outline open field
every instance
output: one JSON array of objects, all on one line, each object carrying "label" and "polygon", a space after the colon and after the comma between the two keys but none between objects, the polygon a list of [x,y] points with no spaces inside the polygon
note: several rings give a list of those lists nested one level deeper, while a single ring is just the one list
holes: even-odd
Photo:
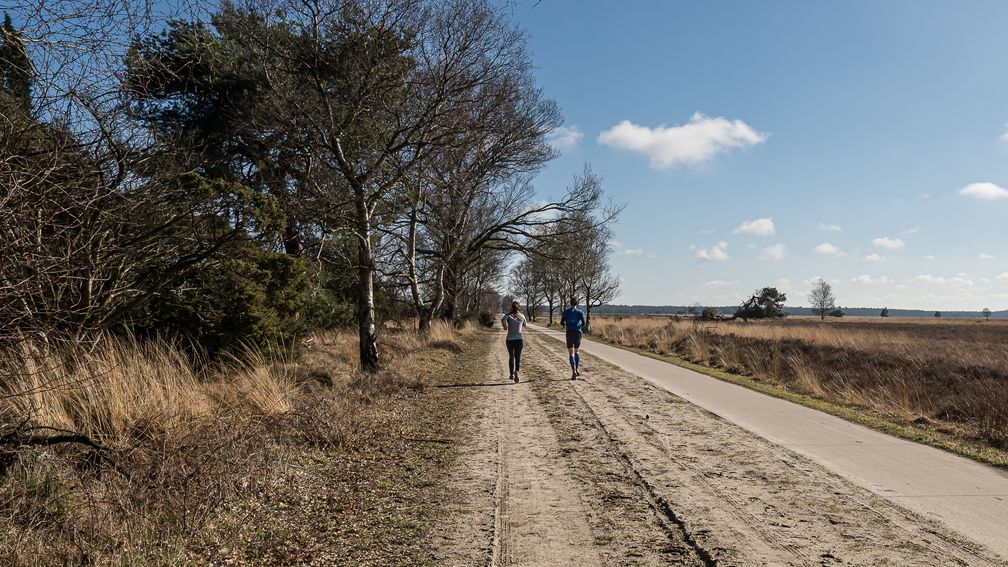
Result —
[{"label": "open field", "polygon": [[200,370],[173,346],[106,339],[90,352],[6,353],[0,397],[0,565],[98,564],[102,565],[360,563],[408,564],[421,561],[438,471],[452,455],[451,437],[461,433],[457,425],[469,391],[428,388],[432,381],[458,376],[473,356],[485,357],[485,333],[438,324],[426,338],[411,331],[388,331],[381,337],[388,354],[386,369],[372,375],[356,371],[357,337],[351,333],[319,334],[297,362],[256,356]]},{"label": "open field", "polygon": [[854,318],[838,321],[801,318],[772,321],[724,321],[695,330],[691,321],[677,321],[667,317],[634,317],[604,316],[593,319],[593,334],[601,340],[680,358],[820,400],[859,408],[906,426],[939,435],[953,443],[965,444],[966,453],[1000,463],[1008,463],[1008,355],[1008,322],[967,320]]}]

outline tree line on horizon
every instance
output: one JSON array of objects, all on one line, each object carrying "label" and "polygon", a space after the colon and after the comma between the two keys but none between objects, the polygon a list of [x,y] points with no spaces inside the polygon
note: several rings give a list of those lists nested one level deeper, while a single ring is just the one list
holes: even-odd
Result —
[{"label": "tree line on horizon", "polygon": [[[562,265],[564,294],[581,290],[597,304],[613,299],[604,236],[618,209],[606,203],[600,178],[586,165],[559,194],[544,200],[532,179],[557,154],[548,137],[564,122],[559,107],[534,84],[532,59],[523,34],[503,8],[488,0],[258,0],[189,6],[190,12],[166,18],[151,11],[149,4],[101,0],[86,9],[64,3],[46,3],[5,18],[0,58],[0,346],[25,342],[84,341],[106,332],[181,338],[213,353],[248,345],[287,345],[311,330],[353,326],[358,330],[360,365],[369,370],[379,366],[378,335],[385,320],[409,318],[424,332],[436,317],[455,322],[497,305],[492,299],[508,279],[516,289],[520,273],[540,275]],[[570,264],[569,250],[585,251],[580,263]]]},{"label": "tree line on horizon", "polygon": [[604,218],[594,218],[587,212],[572,216],[554,227],[555,232],[528,249],[525,255],[512,271],[509,279],[510,289],[513,295],[524,299],[526,312],[529,319],[536,322],[539,309],[545,307],[549,326],[554,325],[556,313],[567,308],[572,300],[583,306],[585,313],[584,332],[591,333],[591,316],[594,309],[615,299],[620,292],[620,278],[612,273],[610,267],[612,234],[608,221],[619,212],[619,207],[603,210]]},{"label": "tree line on horizon", "polygon": [[[941,311],[933,311],[929,310],[867,307],[845,307],[833,307],[840,310],[844,315],[864,317],[934,317],[934,313],[942,313],[943,317],[962,318],[1008,318],[1008,310],[993,311],[988,308],[976,311],[951,310]],[[703,309],[708,308],[715,310],[719,313],[732,313],[740,306],[722,305],[703,306],[698,303],[691,305],[631,305],[610,303],[595,308],[596,314],[617,315],[689,315],[693,313],[701,313]],[[785,315],[806,316],[819,316],[818,312],[811,306],[806,307],[781,305],[781,313]]]}]

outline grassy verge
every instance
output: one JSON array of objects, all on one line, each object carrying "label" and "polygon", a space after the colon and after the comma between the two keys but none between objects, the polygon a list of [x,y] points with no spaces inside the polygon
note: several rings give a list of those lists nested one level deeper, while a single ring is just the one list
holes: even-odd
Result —
[{"label": "grassy verge", "polygon": [[675,356],[658,354],[649,350],[617,344],[592,337],[596,341],[695,371],[705,375],[795,403],[901,438],[935,447],[987,464],[1008,470],[1008,452],[962,439],[950,434],[930,429],[925,426],[899,420],[865,408],[833,402],[794,392],[764,381],[691,362]]},{"label": "grassy verge", "polygon": [[443,513],[442,474],[454,460],[460,439],[466,434],[469,402],[474,390],[466,388],[436,388],[438,384],[472,382],[484,378],[472,375],[472,369],[481,367],[491,343],[491,334],[479,330],[454,346],[412,361],[409,367],[422,373],[415,377],[424,384],[418,388],[393,388],[373,401],[381,407],[382,419],[369,427],[367,441],[350,448],[307,448],[295,455],[297,467],[262,497],[241,502],[239,508],[222,514],[215,522],[221,528],[205,540],[195,556],[209,564],[431,565],[432,551],[427,546],[432,525]]},{"label": "grassy verge", "polygon": [[430,564],[431,551],[425,547],[432,519],[440,514],[440,474],[452,460],[465,423],[471,388],[432,388],[440,382],[472,381],[471,369],[481,367],[491,341],[490,333],[439,328],[429,337],[402,330],[383,335],[386,370],[367,375],[354,370],[356,339],[350,332],[321,336],[300,360],[264,361],[200,376],[168,351],[144,352],[125,344],[103,357],[54,361],[45,372],[33,371],[30,379],[61,378],[26,402],[23,395],[0,398],[0,427],[23,422],[15,417],[28,406],[35,424],[84,430],[106,448],[98,452],[84,445],[0,446],[0,564],[198,565],[331,564],[409,565]]}]

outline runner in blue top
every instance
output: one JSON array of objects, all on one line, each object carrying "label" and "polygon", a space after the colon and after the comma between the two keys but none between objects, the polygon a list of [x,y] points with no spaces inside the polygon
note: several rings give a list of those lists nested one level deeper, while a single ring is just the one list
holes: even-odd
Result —
[{"label": "runner in blue top", "polygon": [[572,380],[576,379],[580,374],[579,367],[579,355],[578,351],[581,345],[582,331],[585,321],[585,314],[577,307],[578,303],[576,298],[571,298],[570,303],[570,307],[564,311],[561,317],[561,322],[566,329],[566,341],[569,354],[569,359],[572,370]]}]

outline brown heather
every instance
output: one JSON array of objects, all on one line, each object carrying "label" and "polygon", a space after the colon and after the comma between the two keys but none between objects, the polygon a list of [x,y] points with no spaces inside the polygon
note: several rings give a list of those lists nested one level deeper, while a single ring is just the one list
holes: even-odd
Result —
[{"label": "brown heather", "polygon": [[691,322],[661,317],[631,317],[609,316],[593,320],[593,331],[598,338],[620,345],[639,348],[740,374],[801,394],[831,402],[857,406],[918,427],[935,430],[981,446],[1008,450],[1008,322],[973,320],[891,319],[848,318],[823,322],[810,318],[792,318],[776,321],[725,321],[694,332]]}]

